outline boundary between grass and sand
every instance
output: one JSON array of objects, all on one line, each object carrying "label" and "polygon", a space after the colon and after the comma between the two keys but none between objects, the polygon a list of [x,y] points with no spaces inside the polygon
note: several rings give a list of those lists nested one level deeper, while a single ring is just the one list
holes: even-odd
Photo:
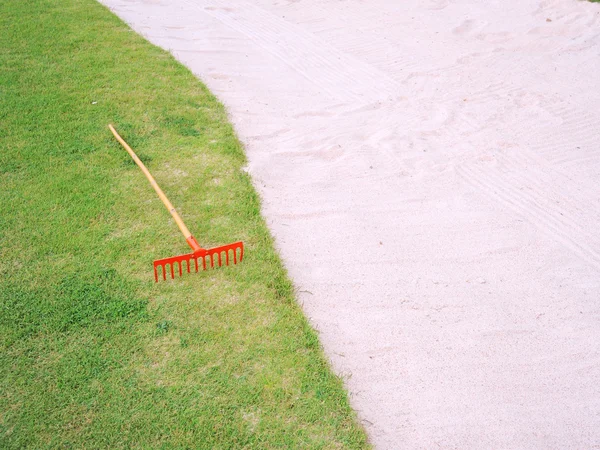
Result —
[{"label": "boundary between grass and sand", "polygon": [[[246,157],[222,106],[192,74],[167,53],[145,41],[94,0],[32,1],[7,0],[0,5],[0,192],[0,447],[5,448],[190,448],[276,447],[299,448],[362,448],[368,446],[365,433],[357,422],[340,379],[332,374],[316,337],[295,301],[293,287],[277,255],[260,211],[260,202],[243,167]],[[243,264],[155,285],[152,278],[152,260],[187,251],[185,243],[147,181],[106,128],[113,122],[156,178],[201,243],[210,246],[244,239],[246,252]]]}]

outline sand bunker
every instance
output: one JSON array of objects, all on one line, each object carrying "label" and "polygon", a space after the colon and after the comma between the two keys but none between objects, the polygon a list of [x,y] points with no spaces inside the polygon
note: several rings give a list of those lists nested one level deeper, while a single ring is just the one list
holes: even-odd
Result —
[{"label": "sand bunker", "polygon": [[249,170],[262,197],[266,217],[298,291],[298,299],[317,331],[336,371],[345,377],[352,403],[377,448],[595,448],[600,445],[600,79],[600,5],[573,0],[476,1],[472,0],[253,0],[101,0],[142,35],[171,52],[199,76],[226,105],[249,156]]}]

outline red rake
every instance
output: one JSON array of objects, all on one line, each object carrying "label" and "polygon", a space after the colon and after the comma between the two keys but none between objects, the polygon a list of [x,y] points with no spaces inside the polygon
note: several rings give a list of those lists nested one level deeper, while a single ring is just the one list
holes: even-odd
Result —
[{"label": "red rake", "polygon": [[[159,272],[161,272],[163,280],[167,279],[167,272],[174,280],[176,272],[182,277],[184,269],[183,266],[185,261],[187,273],[190,273],[192,269],[198,272],[200,267],[204,270],[210,268],[214,268],[217,263],[220,268],[224,264],[229,265],[231,261],[234,265],[243,260],[244,250],[243,242],[238,242],[210,249],[201,248],[197,241],[192,235],[175,209],[145,166],[129,146],[116,131],[113,126],[109,124],[109,128],[115,137],[127,151],[145,175],[163,203],[171,214],[185,238],[187,243],[193,249],[192,253],[162,259],[154,261],[154,271],[155,281],[158,282],[159,278]],[[199,265],[199,259],[202,261]]]}]

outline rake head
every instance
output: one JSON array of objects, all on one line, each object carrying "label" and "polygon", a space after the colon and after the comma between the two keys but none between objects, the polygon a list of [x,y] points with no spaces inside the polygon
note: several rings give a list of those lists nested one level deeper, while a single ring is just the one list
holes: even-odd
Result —
[{"label": "rake head", "polygon": [[163,280],[167,280],[167,273],[173,280],[177,272],[181,277],[186,270],[188,274],[193,271],[197,272],[201,269],[206,270],[225,265],[236,264],[242,261],[244,253],[243,242],[238,242],[210,249],[205,249],[201,248],[194,238],[190,237],[187,241],[194,251],[191,253],[158,260],[154,261],[154,271],[155,281],[159,282],[159,275]]}]

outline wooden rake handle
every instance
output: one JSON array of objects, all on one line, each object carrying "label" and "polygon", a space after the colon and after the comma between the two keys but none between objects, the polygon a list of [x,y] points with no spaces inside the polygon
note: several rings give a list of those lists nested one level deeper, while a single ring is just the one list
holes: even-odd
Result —
[{"label": "wooden rake handle", "polygon": [[192,235],[180,216],[172,204],[158,185],[153,177],[145,166],[128,144],[123,139],[117,132],[113,126],[109,123],[108,127],[115,137],[127,151],[134,161],[140,168],[173,218],[188,243]]}]

